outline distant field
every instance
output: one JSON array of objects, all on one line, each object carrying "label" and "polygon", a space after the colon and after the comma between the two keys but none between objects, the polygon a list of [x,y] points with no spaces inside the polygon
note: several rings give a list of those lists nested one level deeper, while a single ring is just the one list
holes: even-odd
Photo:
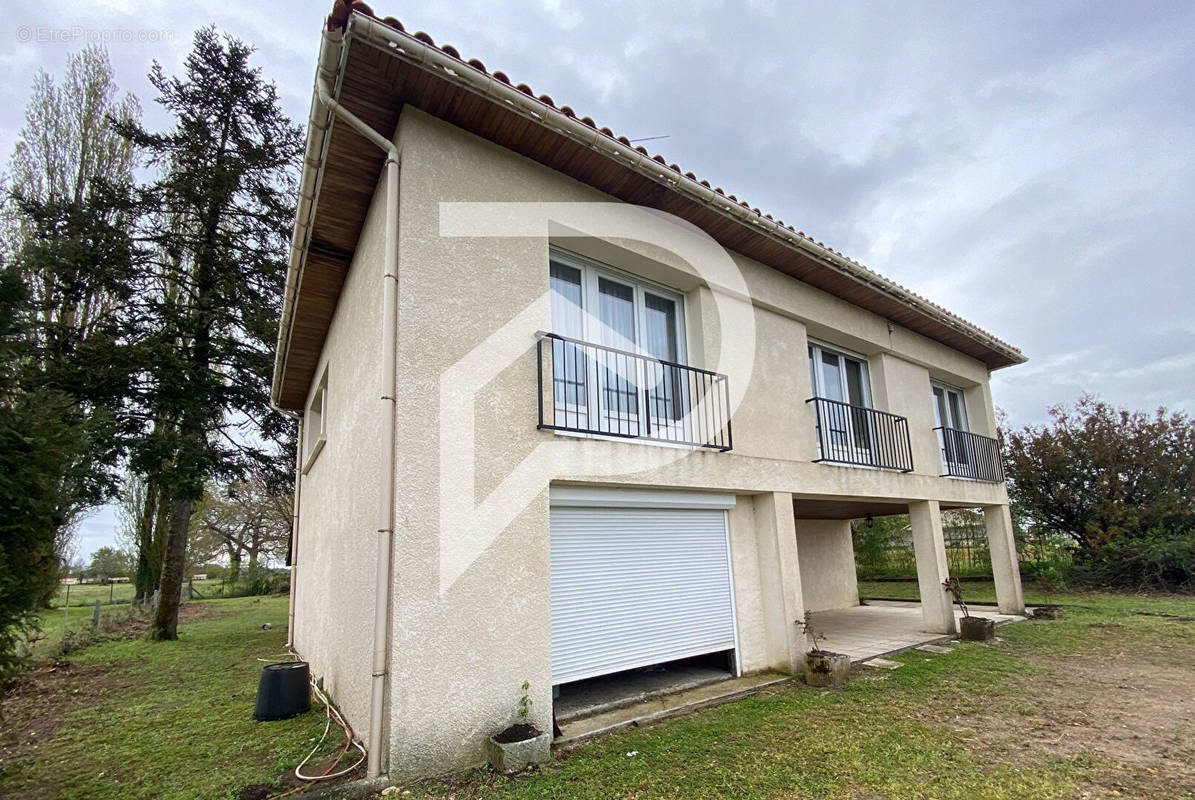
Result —
[{"label": "distant field", "polygon": [[[67,586],[61,586],[51,605],[56,608],[62,608],[67,601],[69,587],[69,603],[72,608],[78,606],[92,606],[98,598],[103,604],[114,603],[126,603],[132,599],[135,591],[132,583],[106,585],[90,584],[79,584]],[[212,587],[218,588],[222,582],[218,580],[194,581],[195,589],[206,595]]]}]

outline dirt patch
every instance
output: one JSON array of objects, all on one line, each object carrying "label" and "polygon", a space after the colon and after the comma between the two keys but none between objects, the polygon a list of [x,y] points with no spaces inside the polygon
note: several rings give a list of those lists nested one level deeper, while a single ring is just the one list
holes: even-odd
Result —
[{"label": "dirt patch", "polygon": [[[0,767],[16,763],[35,754],[40,744],[51,738],[58,729],[63,718],[73,710],[91,705],[110,692],[132,688],[136,679],[110,671],[104,665],[80,665],[63,659],[42,665],[14,681],[0,699]],[[111,615],[105,621],[102,633],[93,641],[88,634],[75,636],[75,650],[96,642],[114,639],[133,638],[143,635],[149,625],[149,616],[127,616],[123,613],[119,616]],[[201,603],[187,603],[180,607],[179,622],[213,618],[226,615]]]},{"label": "dirt patch", "polygon": [[[301,780],[295,774],[293,769],[288,771],[275,783],[259,783],[246,786],[235,793],[236,800],[267,800],[278,797],[284,793],[294,792],[286,796],[301,798],[307,791],[341,785],[360,779],[364,774],[365,769],[363,764],[356,769],[345,775],[326,780],[314,782]],[[317,775],[342,769],[356,761],[357,750],[353,750],[337,763],[336,755],[330,755],[322,761],[318,760],[304,767],[304,775]]]},{"label": "dirt patch", "polygon": [[1095,756],[1121,766],[1106,770],[1091,788],[1089,797],[1118,792],[1136,797],[1195,797],[1195,649],[1161,641],[1146,644],[1122,640],[1117,629],[1110,626],[1092,636],[1092,645],[1086,652],[1058,657],[1028,657],[1049,671],[1024,680],[1026,713],[980,715],[959,720],[959,726],[973,733],[985,749],[1012,763],[1040,760],[1042,756]]},{"label": "dirt patch", "polygon": [[76,665],[63,660],[40,667],[14,682],[0,704],[0,767],[17,764],[26,759],[37,757],[39,747],[53,737],[65,716],[77,709],[95,705],[109,692],[125,690],[134,684],[134,678],[113,673],[101,665]]},{"label": "dirt patch", "polygon": [[[228,612],[216,611],[211,604],[199,602],[183,603],[179,609],[178,620],[180,624],[189,621],[211,619],[226,616]],[[143,615],[133,616],[120,625],[120,633],[136,636],[144,634],[148,629],[152,618],[150,613]]]}]

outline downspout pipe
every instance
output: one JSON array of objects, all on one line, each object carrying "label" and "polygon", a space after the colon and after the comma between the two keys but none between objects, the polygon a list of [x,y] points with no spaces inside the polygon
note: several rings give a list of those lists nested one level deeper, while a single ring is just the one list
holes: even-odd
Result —
[{"label": "downspout pipe", "polygon": [[290,534],[288,620],[286,648],[293,651],[294,647],[295,614],[296,602],[300,506],[304,444],[304,428],[302,415],[280,407],[271,400],[270,406],[273,410],[295,421],[297,426],[295,467]]},{"label": "downspout pipe", "polygon": [[367,747],[367,778],[375,778],[381,775],[386,681],[389,643],[391,592],[391,561],[396,497],[395,470],[397,319],[398,284],[398,201],[400,153],[396,145],[338,103],[331,94],[331,82],[338,59],[331,56],[340,49],[339,37],[325,31],[321,45],[321,56],[316,85],[319,102],[335,116],[386,153],[384,172],[386,185],[385,246],[383,273],[382,365],[380,398],[382,463],[377,539],[369,740]]}]

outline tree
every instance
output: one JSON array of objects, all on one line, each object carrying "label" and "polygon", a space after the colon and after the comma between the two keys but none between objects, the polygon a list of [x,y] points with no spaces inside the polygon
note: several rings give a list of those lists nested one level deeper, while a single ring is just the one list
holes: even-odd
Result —
[{"label": "tree", "polygon": [[171,130],[154,134],[133,123],[120,128],[161,172],[154,181],[138,189],[137,206],[147,222],[164,213],[170,224],[144,225],[140,237],[153,256],[159,291],[148,299],[156,330],[147,338],[145,406],[155,428],[134,447],[133,468],[154,481],[168,521],[157,611],[149,632],[154,639],[175,639],[190,517],[209,480],[241,476],[248,467],[277,471],[278,452],[262,444],[282,438],[290,422],[267,409],[272,352],[286,270],[286,253],[302,139],[300,130],[280,112],[276,88],[249,64],[252,48],[209,27],[197,31],[182,77],[168,77],[157,63],[149,73],[161,106],[175,118]]},{"label": "tree", "polygon": [[131,146],[115,130],[108,119],[134,120],[139,112],[135,99],[127,95],[119,101],[105,50],[93,46],[70,57],[65,81],[60,86],[43,71],[36,77],[5,185],[0,245],[13,273],[23,286],[22,359],[10,378],[15,391],[56,399],[42,410],[59,414],[58,427],[71,430],[76,447],[54,449],[59,547],[70,541],[70,529],[87,508],[106,500],[116,488],[123,427],[127,433],[129,418],[121,416],[128,391],[128,361],[123,358],[123,306],[128,297],[132,263],[125,198],[132,179],[134,161]]},{"label": "tree", "polygon": [[133,570],[133,566],[127,555],[116,548],[106,546],[100,548],[93,553],[89,565],[84,571],[85,576],[91,579],[104,582],[120,577],[129,577]]},{"label": "tree", "polygon": [[1091,396],[1083,396],[1071,410],[1058,405],[1050,410],[1051,424],[1005,432],[1005,457],[1010,497],[1020,523],[1066,536],[1075,544],[1079,559],[1095,570],[1097,578],[1118,585],[1146,585],[1174,588],[1195,582],[1195,423],[1187,415],[1159,409],[1152,414],[1115,408]]},{"label": "tree", "polygon": [[55,591],[61,562],[60,554],[68,550],[70,529],[62,517],[63,506],[59,469],[65,454],[75,452],[82,446],[79,428],[63,422],[70,399],[46,388],[27,392],[17,386],[16,376],[25,358],[24,317],[28,314],[27,295],[19,274],[10,268],[0,268],[0,507],[4,510],[0,517],[0,681],[14,674],[23,665],[18,646],[22,638],[37,627],[36,608]]},{"label": "tree", "polygon": [[165,519],[156,484],[142,475],[129,474],[119,495],[117,539],[133,566],[134,600],[144,602],[151,598],[159,585],[165,542]]},{"label": "tree", "polygon": [[285,555],[290,535],[291,498],[290,494],[273,492],[265,480],[258,475],[250,475],[247,479],[235,481],[225,486],[213,486],[193,514],[190,536],[196,545],[194,556],[197,562],[204,561],[203,554],[220,554],[228,557],[229,565],[226,577],[233,584],[239,579],[241,566],[247,558],[250,571],[255,570],[262,557],[281,557]]}]

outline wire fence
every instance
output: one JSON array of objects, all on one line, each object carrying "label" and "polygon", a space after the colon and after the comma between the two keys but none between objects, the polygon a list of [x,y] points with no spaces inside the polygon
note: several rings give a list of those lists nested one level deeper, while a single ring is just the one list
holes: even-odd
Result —
[{"label": "wire fence", "polygon": [[[916,575],[916,560],[913,547],[911,529],[902,528],[873,535],[857,530],[855,551],[858,577],[862,579],[890,578],[897,579],[914,579]],[[955,577],[990,578],[992,574],[991,558],[985,527],[982,523],[945,526],[943,530],[946,555],[950,574]],[[1061,572],[1071,564],[1071,550],[1065,540],[1056,536],[1035,536],[1017,544],[1023,572],[1037,572],[1047,565]]]}]

